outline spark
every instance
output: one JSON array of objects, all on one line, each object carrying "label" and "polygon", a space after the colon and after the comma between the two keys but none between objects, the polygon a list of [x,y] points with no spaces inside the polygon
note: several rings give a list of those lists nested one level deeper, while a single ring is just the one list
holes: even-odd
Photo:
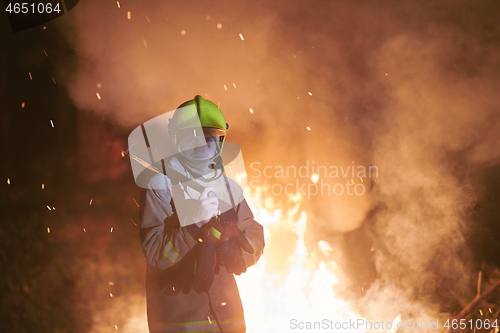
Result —
[{"label": "spark", "polygon": [[492,308],[488,308],[489,312],[492,313],[493,313],[491,309]]},{"label": "spark", "polygon": [[217,24],[217,28],[220,29],[222,28],[222,24],[218,23],[220,24]]},{"label": "spark", "polygon": [[333,250],[332,247],[325,241],[321,240],[318,242],[318,246],[322,251],[325,255],[326,255]]},{"label": "spark", "polygon": [[114,325],[115,329],[117,329],[118,331],[118,326],[116,325]]},{"label": "spark", "polygon": [[138,226],[132,218],[129,219],[133,222],[133,224],[136,226]]},{"label": "spark", "polygon": [[206,18],[206,20],[210,20],[211,19],[210,15],[207,15]]},{"label": "spark", "polygon": [[89,205],[91,205],[93,200],[92,198],[89,203]]},{"label": "spark", "polygon": [[130,21],[131,17],[131,12],[129,11],[127,11],[127,19],[129,19]]},{"label": "spark", "polygon": [[87,229],[83,228],[83,231],[86,232],[86,230]]},{"label": "spark", "polygon": [[200,243],[204,241],[203,240],[202,238],[198,238],[198,240]]},{"label": "spark", "polygon": [[47,233],[50,233],[50,228],[47,228]]},{"label": "spark", "polygon": [[45,30],[46,28],[46,26],[45,26],[41,29]]},{"label": "spark", "polygon": [[110,282],[112,281],[108,282],[109,285],[114,286],[114,282]]},{"label": "spark", "polygon": [[102,86],[101,83],[97,83],[97,87],[99,90]]},{"label": "spark", "polygon": [[56,210],[56,209],[53,205],[52,210]]},{"label": "spark", "polygon": [[47,205],[48,206],[46,206],[49,211],[52,209]]},{"label": "spark", "polygon": [[228,166],[229,169],[232,174],[233,172],[231,168],[231,166]]},{"label": "spark", "polygon": [[306,129],[310,131],[312,129],[310,127],[306,127],[308,128]]},{"label": "spark", "polygon": [[362,178],[363,177],[359,177],[362,183],[364,182]]},{"label": "spark", "polygon": [[54,128],[54,124],[52,120],[50,120],[50,121],[52,128]]},{"label": "spark", "polygon": [[147,43],[145,39],[143,39],[143,43],[146,48],[147,48]]},{"label": "spark", "polygon": [[145,17],[148,23],[151,24],[151,22],[148,16],[149,15],[145,15]]},{"label": "spark", "polygon": [[113,232],[113,229],[115,228],[111,227],[110,232]]},{"label": "spark", "polygon": [[32,80],[32,75],[30,71],[29,74],[30,80]]},{"label": "spark", "polygon": [[47,50],[43,50],[43,51],[46,56],[47,58],[48,56],[48,55],[46,51]]},{"label": "spark", "polygon": [[479,311],[482,317],[484,315],[482,309],[479,309]]},{"label": "spark", "polygon": [[22,102],[21,105],[22,108],[26,107],[25,106],[25,102]]},{"label": "spark", "polygon": [[370,249],[371,252],[374,252],[375,250],[374,246],[373,248],[372,246]]},{"label": "spark", "polygon": [[112,293],[108,294],[111,296],[109,297],[113,297],[113,294]]},{"label": "spark", "polygon": [[56,81],[54,77],[52,77],[52,80],[55,85],[56,85]]},{"label": "spark", "polygon": [[254,111],[251,107],[249,110],[252,115],[254,112]]},{"label": "spark", "polygon": [[312,173],[311,179],[313,183],[317,183],[319,180],[319,175],[315,173],[313,175]]},{"label": "spark", "polygon": [[224,306],[226,305],[226,302],[222,302],[221,305]]},{"label": "spark", "polygon": [[42,182],[41,187],[43,190],[44,188],[44,184]]},{"label": "spark", "polygon": [[312,96],[312,93],[310,92],[307,93],[311,96]]},{"label": "spark", "polygon": [[233,86],[236,90],[236,85],[237,84],[233,83]]},{"label": "spark", "polygon": [[134,197],[133,200],[137,207],[139,207],[139,205]]},{"label": "spark", "polygon": [[244,41],[244,38],[242,34],[240,32],[239,36],[242,41]]},{"label": "spark", "polygon": [[100,99],[101,101],[101,97],[99,93],[96,93],[96,95],[99,101]]},{"label": "spark", "polygon": [[225,85],[223,85],[225,90],[227,91],[227,86]]},{"label": "spark", "polygon": [[181,30],[181,35],[184,35],[182,36],[186,35],[186,31],[185,30]]},{"label": "spark", "polygon": [[125,154],[122,150],[121,152],[121,156],[124,157],[125,157]]},{"label": "spark", "polygon": [[352,179],[351,178],[351,183],[354,184],[354,180]]},{"label": "spark", "polygon": [[388,76],[388,73],[384,74],[387,76]]},{"label": "spark", "polygon": [[10,178],[7,178],[7,184],[11,185],[9,184],[11,184]]},{"label": "spark", "polygon": [[118,9],[119,8],[121,8],[120,5],[119,1],[116,1]]},{"label": "spark", "polygon": [[208,316],[207,318],[210,324],[212,323],[210,317]]}]

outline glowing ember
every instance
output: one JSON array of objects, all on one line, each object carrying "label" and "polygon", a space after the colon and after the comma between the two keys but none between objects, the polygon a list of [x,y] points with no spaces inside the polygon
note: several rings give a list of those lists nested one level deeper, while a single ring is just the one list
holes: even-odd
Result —
[{"label": "glowing ember", "polygon": [[22,109],[23,108],[25,107],[25,103],[23,101],[21,104]]},{"label": "glowing ember", "polygon": [[131,17],[131,12],[129,11],[127,11],[127,19],[129,19],[130,21]]},{"label": "glowing ember", "polygon": [[313,183],[317,183],[319,180],[319,175],[315,173],[313,175],[312,173],[311,179]]},{"label": "glowing ember", "polygon": [[48,55],[46,51],[47,50],[43,50],[44,53],[47,58],[48,56]]},{"label": "glowing ember", "polygon": [[310,127],[306,127],[308,131],[309,130],[310,132],[311,128]]},{"label": "glowing ember", "polygon": [[240,32],[239,36],[242,41],[244,40],[244,38],[242,34]]},{"label": "glowing ember", "polygon": [[119,1],[115,2],[117,3],[117,7],[120,8],[121,8],[120,5]]},{"label": "glowing ember", "polygon": [[47,233],[50,233],[50,228],[47,228]]},{"label": "glowing ember", "polygon": [[30,71],[29,74],[30,80],[32,80],[32,75]]},{"label": "glowing ember", "polygon": [[222,24],[218,23],[220,24],[217,24],[217,28],[220,29],[222,28]]},{"label": "glowing ember", "polygon": [[310,92],[307,93],[311,96],[312,96],[312,93]]},{"label": "glowing ember", "polygon": [[51,125],[54,129],[54,124],[52,120],[50,120]]},{"label": "glowing ember", "polygon": [[97,83],[97,87],[99,90],[102,86],[101,83]]},{"label": "glowing ember", "polygon": [[56,81],[54,77],[52,77],[52,80],[55,85],[56,83]]},{"label": "glowing ember", "polygon": [[52,210],[48,205],[46,206],[49,211]]},{"label": "glowing ember", "polygon": [[91,205],[93,200],[92,198],[89,203],[89,205]]},{"label": "glowing ember", "polygon": [[236,88],[236,84],[234,83],[233,82],[233,87]]},{"label": "glowing ember", "polygon": [[101,101],[101,97],[99,93],[96,93],[96,95],[99,101],[100,99]]},{"label": "glowing ember", "polygon": [[227,91],[227,86],[225,85],[223,85],[225,90]]},{"label": "glowing ember", "polygon": [[44,184],[42,182],[41,187],[43,190],[44,188]]},{"label": "glowing ember", "polygon": [[206,18],[206,20],[210,20],[211,19],[210,15],[207,15]]},{"label": "glowing ember", "polygon": [[133,200],[137,207],[139,207],[139,205],[134,197]]},{"label": "glowing ember", "polygon": [[7,178],[7,184],[11,185],[9,184],[11,184],[10,178]]},{"label": "glowing ember", "polygon": [[147,43],[145,39],[143,39],[143,43],[146,48],[147,48]]},{"label": "glowing ember", "polygon": [[254,111],[251,107],[249,110],[252,115],[254,112]]},{"label": "glowing ember", "polygon": [[185,30],[181,30],[181,35],[184,35],[182,36],[186,35],[186,31]]}]

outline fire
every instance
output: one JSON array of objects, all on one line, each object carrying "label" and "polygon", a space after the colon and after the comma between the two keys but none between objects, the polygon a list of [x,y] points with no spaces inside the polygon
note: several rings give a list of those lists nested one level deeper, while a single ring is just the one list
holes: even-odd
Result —
[{"label": "fire", "polygon": [[[263,188],[255,188],[252,193],[248,188],[245,196],[254,213],[255,219],[264,226],[266,243],[271,237],[270,229],[290,229],[297,237],[293,249],[290,253],[283,253],[281,248],[278,254],[275,247],[265,249],[264,254],[256,266],[249,268],[247,272],[236,278],[240,291],[244,308],[248,332],[281,332],[292,331],[291,324],[292,320],[303,322],[320,322],[324,319],[341,322],[355,321],[362,318],[357,314],[351,311],[348,302],[336,297],[333,286],[339,282],[334,272],[338,265],[333,261],[314,260],[314,255],[307,247],[305,243],[305,233],[307,229],[307,213],[300,208],[303,199],[300,194],[290,195],[288,206],[277,205],[271,197],[263,198]],[[286,268],[277,273],[268,266],[271,258],[280,258],[281,262],[287,261]],[[329,244],[321,240],[317,245],[325,255],[332,250]],[[362,330],[343,329],[342,331],[361,332]]]}]

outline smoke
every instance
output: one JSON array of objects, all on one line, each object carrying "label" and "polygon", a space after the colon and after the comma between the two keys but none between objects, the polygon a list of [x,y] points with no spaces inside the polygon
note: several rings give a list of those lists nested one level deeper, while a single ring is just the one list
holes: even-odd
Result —
[{"label": "smoke", "polygon": [[[84,2],[68,16],[73,24],[66,29],[79,57],[76,76],[68,76],[70,94],[81,108],[108,115],[124,126],[131,127],[175,108],[179,104],[198,93],[220,104],[231,124],[229,140],[241,144],[247,162],[258,161],[264,165],[302,165],[311,160],[318,165],[373,165],[378,167],[380,178],[367,180],[370,193],[359,197],[316,196],[308,203],[318,234],[356,229],[363,223],[369,223],[375,235],[375,262],[377,278],[363,300],[366,314],[391,320],[398,314],[408,317],[429,317],[425,309],[438,300],[431,299],[439,288],[466,294],[470,279],[469,254],[465,244],[470,210],[477,196],[463,178],[500,156],[499,132],[500,22],[497,2],[437,1],[430,3],[415,1],[321,1],[251,2],[118,2]],[[375,211],[372,219],[364,221],[369,211]],[[445,292],[444,299],[450,300],[454,294]]]}]

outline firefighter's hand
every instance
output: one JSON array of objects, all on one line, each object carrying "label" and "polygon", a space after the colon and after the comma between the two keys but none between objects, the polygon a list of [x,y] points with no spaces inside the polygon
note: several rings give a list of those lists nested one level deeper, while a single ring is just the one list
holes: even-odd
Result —
[{"label": "firefighter's hand", "polygon": [[206,187],[201,194],[199,198],[199,204],[196,209],[194,215],[194,220],[198,226],[200,226],[210,221],[211,218],[218,215],[218,211],[219,201],[215,194],[215,189],[212,187]]}]

